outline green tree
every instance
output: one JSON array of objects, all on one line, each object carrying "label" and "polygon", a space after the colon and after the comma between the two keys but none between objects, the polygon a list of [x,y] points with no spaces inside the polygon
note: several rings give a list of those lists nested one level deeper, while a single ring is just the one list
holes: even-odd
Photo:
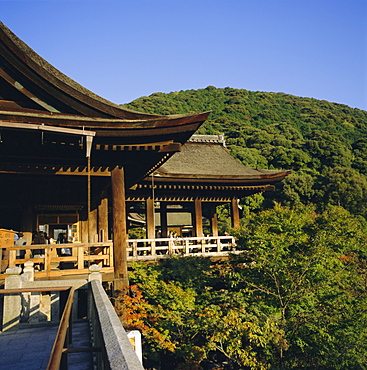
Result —
[{"label": "green tree", "polygon": [[315,192],[314,187],[315,183],[314,176],[307,172],[293,172],[284,179],[278,186],[276,193],[275,199],[285,205],[297,207],[301,205],[308,205],[312,203],[314,199]]},{"label": "green tree", "polygon": [[313,159],[313,164],[314,168],[319,169],[323,169],[323,167],[334,167],[338,166],[345,167],[351,167],[352,155],[351,151],[336,135],[332,135],[324,131],[320,131],[318,130],[313,132],[313,133],[310,137],[306,142],[305,147]]},{"label": "green tree", "polygon": [[295,211],[277,205],[274,209],[248,216],[237,236],[238,242],[248,251],[239,257],[228,274],[228,282],[235,285],[239,289],[246,290],[257,307],[268,317],[273,317],[285,333],[285,338],[289,346],[288,350],[280,352],[273,359],[272,368],[343,369],[365,369],[367,349],[366,334],[367,307],[366,280],[366,260],[367,244],[365,221],[350,215],[345,209],[334,207],[319,216],[310,207]]},{"label": "green tree", "polygon": [[248,213],[236,233],[238,245],[245,251],[240,255],[234,255],[226,262],[211,263],[207,258],[175,258],[161,261],[154,264],[133,263],[130,279],[138,287],[132,287],[132,295],[121,300],[120,314],[129,328],[138,328],[143,331],[146,366],[168,369],[201,369],[204,365],[217,366],[226,361],[235,369],[338,369],[363,370],[367,361],[367,224],[364,218],[352,215],[341,207],[330,206],[323,214],[317,214],[312,207],[300,207],[296,210],[276,205],[274,209],[256,213]]},{"label": "green tree", "polygon": [[324,196],[327,203],[341,206],[353,213],[367,216],[367,180],[365,176],[350,168],[346,168],[336,167],[328,172],[324,179]]}]

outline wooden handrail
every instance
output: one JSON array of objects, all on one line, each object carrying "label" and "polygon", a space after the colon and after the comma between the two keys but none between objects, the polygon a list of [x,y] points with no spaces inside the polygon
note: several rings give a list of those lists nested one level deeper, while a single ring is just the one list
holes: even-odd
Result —
[{"label": "wooden handrail", "polygon": [[[62,359],[65,341],[69,329],[70,332],[71,326],[71,322],[72,316],[71,316],[73,300],[75,288],[68,286],[64,287],[56,287],[34,288],[1,289],[0,290],[0,294],[14,294],[19,293],[46,292],[65,291],[69,290],[69,294],[68,297],[59,326],[58,330],[51,353],[48,364],[47,369],[58,370]],[[67,356],[66,354],[63,356]]]},{"label": "wooden handrail", "polygon": [[0,289],[0,294],[26,293],[37,292],[46,292],[65,291],[71,289],[70,285],[66,287],[62,287],[42,288],[28,288],[8,289]]},{"label": "wooden handrail", "polygon": [[[66,343],[68,345],[67,341],[67,337],[71,338],[72,322],[72,308],[75,288],[71,287],[69,293],[68,297],[60,322],[49,360],[46,370],[59,370],[61,363],[67,364],[67,353],[64,349]],[[67,365],[62,367],[67,369]]]}]

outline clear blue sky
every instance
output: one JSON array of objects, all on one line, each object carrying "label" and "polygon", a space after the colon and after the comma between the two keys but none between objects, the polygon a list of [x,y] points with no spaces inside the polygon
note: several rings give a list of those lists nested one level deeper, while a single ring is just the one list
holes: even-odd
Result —
[{"label": "clear blue sky", "polygon": [[203,88],[208,86],[241,88],[254,91],[281,92],[294,95],[331,101],[367,110],[367,0],[125,0],[0,0],[0,20],[40,55],[64,73],[97,94],[118,104],[124,103],[155,92],[166,92]]}]

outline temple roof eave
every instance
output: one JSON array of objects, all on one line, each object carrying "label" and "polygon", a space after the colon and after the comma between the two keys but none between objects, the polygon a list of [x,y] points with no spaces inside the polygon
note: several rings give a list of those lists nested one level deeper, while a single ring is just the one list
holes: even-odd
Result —
[{"label": "temple roof eave", "polygon": [[[192,174],[193,175],[189,175],[159,176],[154,176],[154,181],[156,184],[173,183],[188,183],[223,184],[243,185],[252,184],[273,184],[283,180],[285,177],[291,173],[291,171],[278,171],[271,174],[265,175],[261,175],[263,174],[245,176],[241,175],[223,176],[209,175],[205,176]],[[153,180],[149,177],[144,179],[144,182],[150,182]]]},{"label": "temple roof eave", "polygon": [[196,122],[204,122],[210,113],[211,112],[204,112],[196,113],[165,116],[157,118],[143,119],[126,119],[112,118],[90,117],[58,113],[43,113],[8,111],[0,111],[0,119],[17,122],[30,122],[41,121],[44,123],[57,125],[82,127],[101,128],[130,128],[133,126],[138,129],[154,127],[179,126],[184,124]]},{"label": "temple roof eave", "polygon": [[[73,105],[76,110],[87,116],[123,119],[136,121],[143,120],[171,120],[180,119],[191,116],[190,114],[186,115],[162,115],[139,112],[127,108],[113,103],[97,95],[76,82],[61,72],[45,60],[20,39],[0,21],[0,49],[4,57],[7,61],[7,66],[23,76],[30,83],[40,88],[53,99],[62,101],[62,104]],[[16,83],[9,74],[9,83]],[[6,71],[2,71],[5,76]]]}]

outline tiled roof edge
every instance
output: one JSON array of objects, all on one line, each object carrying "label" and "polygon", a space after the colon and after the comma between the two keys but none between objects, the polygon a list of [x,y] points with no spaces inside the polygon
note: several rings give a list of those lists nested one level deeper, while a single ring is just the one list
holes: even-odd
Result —
[{"label": "tiled roof edge", "polygon": [[214,143],[223,145],[225,148],[226,146],[224,135],[192,135],[188,142],[201,143]]}]

